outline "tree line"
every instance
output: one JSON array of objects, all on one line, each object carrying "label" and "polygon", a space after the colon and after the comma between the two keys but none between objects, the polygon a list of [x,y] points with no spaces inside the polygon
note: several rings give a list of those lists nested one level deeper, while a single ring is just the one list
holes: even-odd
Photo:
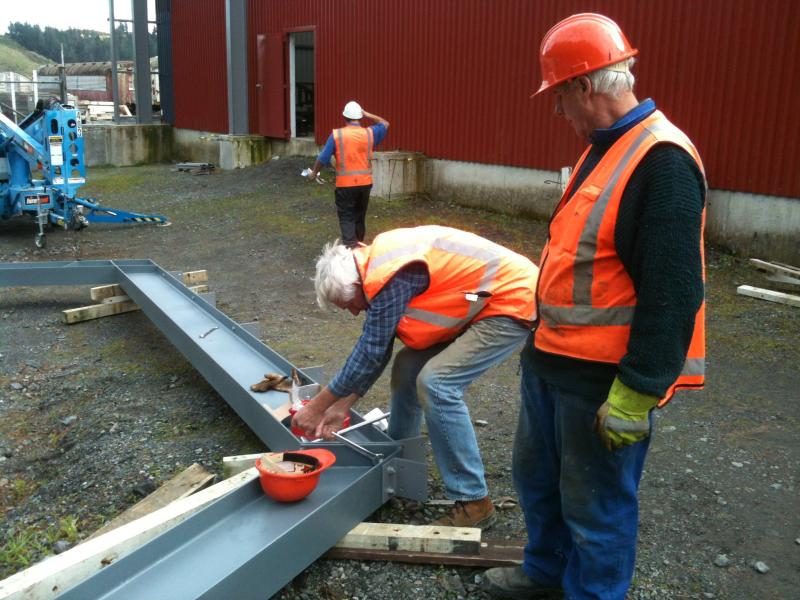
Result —
[{"label": "tree line", "polygon": [[[47,26],[43,29],[38,25],[31,25],[27,23],[15,22],[8,25],[7,36],[25,48],[49,58],[55,63],[61,63],[61,49],[63,44],[64,59],[65,63],[86,62],[104,62],[110,60],[111,51],[109,34],[96,31],[71,28],[62,30]],[[118,60],[133,60],[133,37],[127,23],[120,23],[115,29],[115,43]],[[157,56],[157,42],[156,31],[148,33],[149,56]]]}]

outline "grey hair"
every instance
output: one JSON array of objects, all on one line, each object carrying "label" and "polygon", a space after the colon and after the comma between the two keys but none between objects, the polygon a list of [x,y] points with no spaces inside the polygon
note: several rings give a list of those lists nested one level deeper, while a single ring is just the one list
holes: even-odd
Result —
[{"label": "grey hair", "polygon": [[635,60],[632,56],[620,62],[592,72],[587,74],[592,84],[593,91],[599,94],[604,94],[612,96],[618,96],[623,93],[633,91],[635,80],[631,70]]},{"label": "grey hair", "polygon": [[351,300],[355,295],[355,286],[360,283],[360,277],[356,267],[352,249],[340,244],[338,238],[336,241],[325,245],[321,254],[318,258],[316,264],[316,271],[314,282],[318,305],[324,309],[332,309],[337,308],[335,301],[345,303]]}]

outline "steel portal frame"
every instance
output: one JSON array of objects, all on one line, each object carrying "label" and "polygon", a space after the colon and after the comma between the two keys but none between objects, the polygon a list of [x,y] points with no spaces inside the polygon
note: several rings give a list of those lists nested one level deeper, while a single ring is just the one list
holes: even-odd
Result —
[{"label": "steel portal frame", "polygon": [[[221,499],[59,596],[65,599],[181,598],[262,599],[270,597],[391,497],[396,495],[421,500],[425,499],[427,484],[424,446],[421,438],[394,441],[372,425],[353,430],[347,438],[357,444],[303,443],[286,426],[289,405],[285,394],[279,392],[253,393],[247,384],[267,372],[290,373],[293,365],[184,285],[178,278],[149,260],[81,261],[0,264],[0,287],[118,284],[270,449],[289,450],[312,446],[328,448],[336,454],[337,463],[322,476],[316,490],[304,500],[290,504],[277,503],[264,496],[256,479]],[[364,418],[352,411],[350,423],[357,424]],[[307,382],[312,379],[300,371]]]}]

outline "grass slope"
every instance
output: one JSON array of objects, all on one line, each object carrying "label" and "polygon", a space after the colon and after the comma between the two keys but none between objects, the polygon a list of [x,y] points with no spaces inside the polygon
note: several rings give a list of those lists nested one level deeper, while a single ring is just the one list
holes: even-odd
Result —
[{"label": "grass slope", "polygon": [[0,72],[13,71],[21,74],[30,77],[32,70],[44,64],[52,63],[53,61],[41,55],[26,49],[5,35],[0,36]]}]

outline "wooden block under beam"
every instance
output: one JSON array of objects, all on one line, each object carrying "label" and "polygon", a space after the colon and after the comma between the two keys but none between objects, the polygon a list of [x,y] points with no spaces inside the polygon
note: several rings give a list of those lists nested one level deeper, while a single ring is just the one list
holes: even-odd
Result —
[{"label": "wooden block under beam", "polygon": [[92,539],[161,508],[174,501],[188,496],[210,485],[215,480],[215,475],[209,472],[196,462],[176,476],[166,482],[152,493],[107,523],[91,535],[88,539]]},{"label": "wooden block under beam", "polygon": [[757,288],[752,286],[742,285],[737,288],[738,294],[752,297],[774,302],[785,304],[796,307],[800,307],[800,296],[788,294],[762,288]]},{"label": "wooden block under beam", "polygon": [[[90,293],[91,299],[96,302],[100,302],[109,298],[126,295],[124,291],[118,283],[90,288]],[[209,290],[209,286],[205,284],[191,285],[186,284],[189,289],[198,294],[207,293]],[[192,273],[205,273],[205,271],[200,271]]]},{"label": "wooden block under beam", "polygon": [[376,523],[361,523],[353,529],[337,544],[335,548],[368,549],[377,549],[395,551],[401,551],[470,554],[478,554],[480,550],[481,530],[476,528],[454,527],[427,525],[411,525]]},{"label": "wooden block under beam", "polygon": [[196,271],[185,272],[181,275],[183,283],[187,286],[190,286],[198,284],[207,283],[208,279],[207,270],[198,270]]},{"label": "wooden block under beam", "polygon": [[63,319],[66,324],[71,324],[118,314],[139,310],[138,305],[127,296],[116,296],[114,297],[105,299],[103,303],[84,307],[66,310],[62,311]]},{"label": "wooden block under beam", "polygon": [[416,564],[445,565],[486,568],[515,566],[522,563],[525,542],[502,540],[484,540],[481,544],[480,552],[476,554],[439,553],[390,550],[344,548],[335,547],[324,554],[322,558],[340,560],[345,559],[362,561],[366,560],[400,562]]},{"label": "wooden block under beam", "polygon": [[110,284],[91,288],[90,292],[91,298],[94,301],[99,302],[112,297],[127,295],[118,284]]},{"label": "wooden block under beam", "polygon": [[253,467],[256,459],[260,457],[264,452],[258,453],[223,457],[223,477],[226,478],[230,477]]}]

